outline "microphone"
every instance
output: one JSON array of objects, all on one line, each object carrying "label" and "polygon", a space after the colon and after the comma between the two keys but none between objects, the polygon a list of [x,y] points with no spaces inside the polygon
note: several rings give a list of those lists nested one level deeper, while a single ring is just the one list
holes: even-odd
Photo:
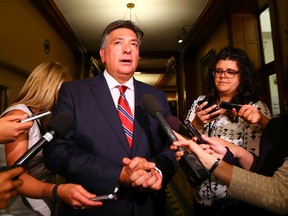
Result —
[{"label": "microphone", "polygon": [[16,161],[12,167],[19,167],[19,166],[23,167],[41,150],[42,150],[45,145],[51,141],[54,137],[55,136],[62,137],[66,135],[72,128],[73,124],[73,120],[65,113],[57,113],[51,120],[48,125],[48,127],[49,131],[44,134],[42,138],[29,149]]},{"label": "microphone", "polygon": [[164,117],[166,118],[165,119],[172,129],[182,135],[186,137],[187,138],[192,139],[193,135],[191,133],[183,123],[176,117],[172,115],[168,115]]},{"label": "microphone", "polygon": [[183,124],[179,119],[174,116],[170,115],[166,115],[165,118],[167,122],[171,127],[173,130],[186,137],[192,139],[192,137],[196,137],[197,138],[196,143],[200,144],[204,144],[206,143],[201,136],[201,135],[197,129],[192,125],[190,124],[189,120],[185,120]]},{"label": "microphone", "polygon": [[156,119],[167,136],[171,142],[177,141],[178,140],[168,123],[166,121],[163,115],[163,110],[160,104],[155,97],[149,94],[147,94],[142,97],[144,109],[153,117],[156,118]]},{"label": "microphone", "polygon": [[[204,180],[210,176],[208,172],[202,163],[194,153],[190,153],[186,151],[183,147],[178,147],[178,150],[184,151],[184,154],[179,161],[178,165],[182,173],[185,177],[189,184],[193,187],[200,185]],[[178,140],[172,130],[170,126],[167,122],[163,114],[163,109],[157,99],[153,95],[147,94],[143,96],[143,104],[144,108],[150,115],[156,119],[168,138],[172,142],[176,141]],[[175,121],[175,125],[180,123]],[[180,124],[181,127],[181,121]]]}]

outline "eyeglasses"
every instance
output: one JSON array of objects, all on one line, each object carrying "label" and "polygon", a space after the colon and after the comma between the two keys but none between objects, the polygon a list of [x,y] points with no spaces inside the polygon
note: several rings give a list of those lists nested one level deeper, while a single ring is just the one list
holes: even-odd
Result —
[{"label": "eyeglasses", "polygon": [[212,73],[214,77],[219,78],[222,74],[223,72],[224,74],[224,75],[227,79],[231,79],[235,77],[235,75],[239,73],[239,71],[237,71],[230,69],[225,70],[219,69],[215,69]]}]

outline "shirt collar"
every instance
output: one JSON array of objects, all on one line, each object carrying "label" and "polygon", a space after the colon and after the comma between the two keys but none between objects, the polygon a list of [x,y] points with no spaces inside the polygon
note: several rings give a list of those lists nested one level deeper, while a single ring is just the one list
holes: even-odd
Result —
[{"label": "shirt collar", "polygon": [[[107,72],[107,70],[105,70],[103,74],[107,82],[108,86],[110,90],[114,88],[115,88],[115,86],[121,85],[120,83]],[[128,87],[128,88],[134,91],[134,81],[133,76],[124,84],[122,84]]]}]

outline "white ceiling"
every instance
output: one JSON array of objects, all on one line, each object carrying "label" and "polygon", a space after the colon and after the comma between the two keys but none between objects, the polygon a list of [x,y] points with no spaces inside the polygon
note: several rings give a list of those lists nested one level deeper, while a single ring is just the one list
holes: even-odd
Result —
[{"label": "white ceiling", "polygon": [[[130,19],[130,12],[131,14],[131,20],[140,26],[144,33],[144,38],[142,46],[142,51],[174,51],[178,49],[177,36],[183,32],[182,28],[189,30],[194,24],[209,0],[124,0],[55,0],[55,2],[62,13],[88,51],[98,51],[98,41],[103,30],[111,22],[120,19]],[[134,3],[135,7],[131,10],[126,7],[127,3]]]},{"label": "white ceiling", "polygon": [[[97,72],[103,69],[99,57],[99,41],[101,33],[108,24],[116,20],[123,19],[133,20],[144,32],[144,37],[140,52],[140,58],[137,70],[143,74],[134,76],[142,81],[152,85],[159,84],[155,87],[170,89],[173,86],[165,86],[172,84],[176,88],[176,78],[170,76],[175,74],[173,64],[174,57],[182,51],[184,46],[190,43],[191,39],[185,44],[185,36],[189,35],[193,38],[195,33],[194,42],[201,41],[200,31],[196,26],[204,20],[208,16],[211,21],[211,11],[219,11],[219,16],[213,16],[212,25],[218,22],[225,18],[225,11],[233,8],[234,12],[250,12],[255,10],[255,5],[247,6],[251,0],[173,0],[45,0],[43,1],[33,0],[34,4],[38,7],[42,14],[58,29],[67,40],[73,48],[85,55],[94,57],[96,64],[99,63]],[[184,42],[183,46],[178,43],[178,36],[184,36]],[[127,6],[128,3],[132,3],[136,6],[130,10]],[[203,27],[203,36],[207,35],[207,29]],[[264,32],[267,26],[261,26]],[[266,19],[266,12],[262,19]],[[55,11],[53,14],[51,10]]]},{"label": "white ceiling", "polygon": [[[177,37],[185,33],[190,31],[208,2],[210,0],[119,0],[53,0],[77,36],[79,40],[88,52],[99,52],[99,40],[102,32],[107,25],[111,22],[120,19],[133,20],[144,32],[144,37],[140,52],[140,58],[139,65],[142,65],[142,74],[135,75],[135,78],[148,84],[153,85],[160,79],[163,72],[160,68],[166,68],[168,61],[171,56],[162,57],[150,59],[142,58],[141,54],[144,52],[176,52],[180,46]],[[159,72],[155,71],[152,73],[146,74],[145,68],[159,68]],[[131,10],[127,6],[128,3],[134,3],[135,7]],[[175,76],[168,81],[175,85],[176,81]]]},{"label": "white ceiling", "polygon": [[162,74],[141,74],[135,73],[134,75],[135,79],[140,80],[143,82],[144,82],[150,85],[155,85],[156,83],[159,79],[161,75]]}]

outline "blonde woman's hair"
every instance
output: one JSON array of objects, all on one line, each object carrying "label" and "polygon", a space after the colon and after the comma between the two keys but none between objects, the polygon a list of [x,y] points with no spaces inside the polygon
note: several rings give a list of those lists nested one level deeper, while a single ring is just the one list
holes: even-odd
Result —
[{"label": "blonde woman's hair", "polygon": [[59,90],[63,82],[70,81],[71,79],[67,73],[64,67],[59,63],[55,61],[48,61],[50,62],[45,62],[37,66],[32,72],[29,76],[21,90],[19,95],[14,104],[24,104],[29,107],[38,111],[49,110],[53,109],[57,102]]}]

